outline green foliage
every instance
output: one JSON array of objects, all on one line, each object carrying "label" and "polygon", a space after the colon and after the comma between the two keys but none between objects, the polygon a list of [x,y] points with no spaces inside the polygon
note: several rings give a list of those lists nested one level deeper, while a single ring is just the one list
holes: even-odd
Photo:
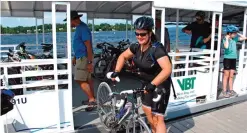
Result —
[{"label": "green foliage", "polygon": [[[1,28],[1,34],[25,34],[34,33],[36,32],[36,28],[35,26],[25,27],[21,26],[15,27],[4,27],[1,25],[0,24]],[[102,23],[99,25],[95,25],[94,28],[95,31],[113,31],[111,30],[120,31],[125,31],[126,29],[126,25],[121,23],[118,23],[114,25],[111,25],[106,23]],[[65,24],[57,24],[56,27],[56,31],[59,32],[66,32],[67,30],[67,25]],[[52,32],[52,24],[45,24],[44,27],[45,33],[49,33]],[[37,25],[38,33],[42,33],[42,25]],[[92,31],[92,25],[90,22],[88,25],[91,31]],[[131,25],[128,24],[127,26],[128,30],[131,30]],[[75,29],[72,28],[72,33]]]}]

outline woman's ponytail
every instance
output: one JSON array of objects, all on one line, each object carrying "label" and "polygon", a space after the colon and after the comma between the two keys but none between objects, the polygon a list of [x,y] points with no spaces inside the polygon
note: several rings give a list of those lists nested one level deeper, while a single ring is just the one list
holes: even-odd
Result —
[{"label": "woman's ponytail", "polygon": [[152,32],[151,39],[152,44],[153,43],[158,41],[156,35],[155,36],[154,32],[150,31]]}]

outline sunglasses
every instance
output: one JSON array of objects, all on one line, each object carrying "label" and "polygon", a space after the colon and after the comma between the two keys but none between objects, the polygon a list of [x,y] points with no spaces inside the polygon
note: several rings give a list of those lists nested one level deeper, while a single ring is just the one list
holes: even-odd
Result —
[{"label": "sunglasses", "polygon": [[136,37],[137,36],[139,36],[143,37],[147,35],[149,33],[139,33],[135,32]]}]

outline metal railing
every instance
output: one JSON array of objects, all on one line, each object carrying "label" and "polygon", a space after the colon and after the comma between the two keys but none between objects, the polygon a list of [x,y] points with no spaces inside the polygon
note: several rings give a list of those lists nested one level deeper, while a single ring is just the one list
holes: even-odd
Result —
[{"label": "metal railing", "polygon": [[[5,58],[7,57],[6,53],[10,51],[7,49],[11,49],[15,51],[18,51],[16,47],[19,45],[17,44],[3,44],[5,45],[0,45],[1,49],[0,50],[0,56],[1,56],[0,58]],[[44,51],[40,48],[42,47],[35,44],[26,44],[26,48],[28,52],[35,54],[42,54],[43,52]],[[57,44],[58,46],[62,46],[61,47],[57,49],[57,53],[58,55],[63,57],[67,57],[67,48],[66,44]],[[31,48],[32,47],[34,48]],[[52,51],[51,52],[52,54]]]},{"label": "metal railing", "polygon": [[[208,72],[208,71],[211,67],[210,66],[210,61],[214,62],[217,61],[217,59],[216,58],[212,58],[210,57],[211,51],[209,50],[205,50],[195,49],[195,52],[182,52],[178,53],[174,52],[169,53],[169,55],[172,59],[172,63],[173,67],[172,74],[174,77],[181,76],[185,76],[192,75],[193,73],[193,71]],[[211,54],[216,54],[216,51],[215,51]],[[213,67],[213,68],[217,66],[215,65],[211,66]],[[212,63],[214,64],[216,63]]]}]

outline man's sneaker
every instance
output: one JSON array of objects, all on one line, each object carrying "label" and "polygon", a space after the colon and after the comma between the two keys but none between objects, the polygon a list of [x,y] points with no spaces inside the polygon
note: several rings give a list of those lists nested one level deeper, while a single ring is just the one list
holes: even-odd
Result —
[{"label": "man's sneaker", "polygon": [[232,90],[229,92],[231,97],[237,97],[239,95],[233,90]]},{"label": "man's sneaker", "polygon": [[228,93],[229,92],[223,91],[222,92],[222,96],[225,98],[229,98],[230,97]]}]

